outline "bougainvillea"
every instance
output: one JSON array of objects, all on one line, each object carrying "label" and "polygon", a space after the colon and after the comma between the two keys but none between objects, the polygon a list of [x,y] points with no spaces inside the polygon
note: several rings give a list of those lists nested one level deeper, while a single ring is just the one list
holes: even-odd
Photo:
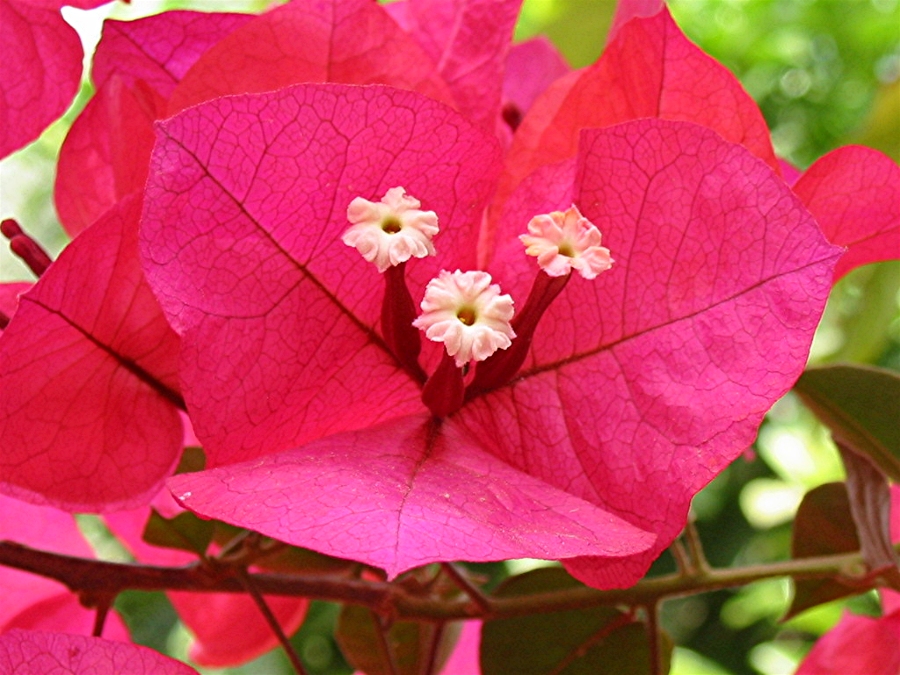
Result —
[{"label": "bougainvillea", "polygon": [[[842,147],[787,184],[759,109],[731,73],[692,44],[659,2],[632,3],[619,14],[609,45],[595,65],[571,73],[546,41],[510,47],[520,1],[412,0],[383,7],[368,0],[293,0],[259,16],[173,12],[131,22],[107,22],[91,71],[97,92],[71,129],[60,154],[55,197],[61,220],[74,240],[31,288],[0,288],[0,489],[6,496],[72,511],[109,512],[107,522],[142,562],[178,565],[197,555],[153,548],[139,537],[151,503],[164,485],[187,511],[289,544],[375,568],[389,580],[425,564],[533,558],[560,561],[579,581],[602,590],[634,585],[686,525],[691,498],[751,444],[766,411],[798,380],[832,283],[856,266],[897,256],[900,170],[889,158],[863,147]],[[197,661],[216,665],[247,661],[277,641],[262,619],[235,631],[231,620],[255,604],[248,596],[173,594],[173,603],[198,636]],[[58,17],[56,4],[0,0],[17,44],[33,39],[22,69],[30,78],[72,78],[74,55],[39,56]],[[34,103],[16,82],[4,82],[6,126],[24,130],[1,144],[6,153],[33,138],[71,98],[69,83]],[[27,651],[100,650],[114,661],[125,657],[99,641],[64,647],[42,634],[10,634],[5,658],[25,660]],[[270,598],[274,623],[291,632],[303,621],[306,599]],[[205,469],[175,474],[184,443],[186,418],[204,449]],[[33,129],[14,121],[25,107],[42,109]],[[222,548],[199,547],[208,565]]]},{"label": "bougainvillea", "polygon": [[83,675],[101,675],[107,673],[131,673],[135,675],[148,675],[162,673],[174,675],[194,675],[197,671],[185,664],[164,656],[148,648],[114,642],[109,640],[81,635],[14,629],[0,636],[0,664],[5,672],[15,674],[68,672]]},{"label": "bougainvillea", "polygon": [[179,348],[178,338],[168,326],[137,265],[137,222],[141,201],[131,197],[120,202],[63,252],[33,288],[20,298],[20,306],[4,333],[0,351],[4,383],[0,393],[0,433],[4,439],[2,483],[7,494],[74,510],[96,511],[112,505],[124,507],[145,503],[177,465],[183,434],[177,408],[180,404],[176,361]]},{"label": "bougainvillea", "polygon": [[[559,521],[558,507],[532,505],[501,493],[532,475],[548,496],[567,486],[575,497],[608,506],[619,491],[624,501],[610,512],[649,513],[640,526],[671,521],[670,508],[684,512],[690,495],[750,442],[759,417],[772,402],[763,391],[747,392],[741,380],[782,393],[799,370],[815,321],[806,314],[813,292],[821,303],[830,287],[829,262],[836,258],[790,191],[735,147],[694,125],[643,121],[587,136],[575,188],[569,171],[512,202],[528,216],[555,210],[574,198],[607,235],[618,264],[591,284],[576,278],[543,318],[521,371],[473,395],[463,408],[436,427],[428,419],[416,373],[398,366],[378,320],[394,289],[387,280],[387,301],[370,292],[379,272],[339,240],[347,226],[346,208],[356,196],[376,197],[399,183],[441,219],[435,257],[407,264],[409,294],[421,299],[425,282],[442,269],[472,269],[476,256],[474,233],[496,163],[490,142],[458,116],[425,98],[389,89],[302,85],[273,94],[209,103],[176,116],[164,126],[166,137],[156,147],[143,224],[148,277],[172,323],[184,337],[181,374],[189,409],[212,466],[251,460],[248,464],[178,478],[172,488],[189,508],[341,557],[360,557],[395,574],[416,564],[449,558],[545,557],[544,542],[516,547],[498,544],[498,533],[546,527],[548,532],[571,532],[558,546],[558,559],[611,554],[600,547],[593,552]],[[539,270],[517,238],[527,221],[518,213],[488,270],[521,306]],[[694,425],[732,443],[708,448],[702,470],[690,462],[679,477],[678,445],[703,445],[690,437]],[[613,347],[643,352],[643,368],[619,391]],[[716,270],[741,268],[738,258],[765,250],[776,251],[782,268],[760,259],[746,278],[719,277]],[[646,416],[675,417],[685,420],[678,439],[654,431]],[[742,176],[744,190],[731,184],[704,195],[704,183],[719,172]],[[780,335],[759,351],[760,366],[750,366],[750,349],[768,324]],[[733,357],[735,334],[726,315],[751,327],[739,361]],[[247,164],[241,173],[215,159],[232,155],[237,129]],[[695,377],[702,377],[724,412],[696,401]],[[776,342],[795,369],[788,377],[761,374],[777,363]],[[572,425],[579,406],[618,413]],[[599,467],[615,458],[642,476],[639,481]],[[737,259],[710,258],[704,247],[719,249],[732,241]],[[669,483],[651,484],[658,462],[670,466]],[[798,345],[783,341],[783,322],[798,325]],[[635,438],[657,452],[641,453],[648,466],[637,470]],[[780,288],[771,300],[752,297],[769,282]],[[378,546],[367,555],[353,522]],[[627,311],[629,293],[641,304],[640,320]],[[438,360],[425,344],[425,370],[435,370]],[[392,469],[374,464],[391,446]],[[736,219],[720,207],[722,193],[729,195]],[[638,481],[657,499],[637,499]],[[699,242],[675,254],[676,243],[687,238]],[[704,239],[687,234],[691,222],[704,229]],[[446,521],[439,536],[422,522]],[[693,328],[694,316],[722,331]],[[667,165],[682,188],[664,183]],[[642,213],[640,204],[659,201],[656,184],[665,200]],[[659,354],[658,373],[648,368],[653,353]],[[366,440],[366,426],[378,428],[374,441]],[[743,401],[747,412],[734,416],[735,402]],[[729,344],[719,357],[716,334]],[[668,234],[653,221],[665,214]],[[364,376],[367,388],[348,386]],[[486,508],[470,519],[474,503]],[[743,434],[734,418],[747,418]],[[769,217],[749,215],[754,206]]]},{"label": "bougainvillea", "polygon": [[4,64],[4,79],[0,93],[0,158],[32,141],[70,105],[78,89],[82,68],[82,52],[80,37],[64,20],[60,13],[61,6],[66,5],[86,9],[103,4],[104,0],[1,0],[0,5],[0,59]]}]

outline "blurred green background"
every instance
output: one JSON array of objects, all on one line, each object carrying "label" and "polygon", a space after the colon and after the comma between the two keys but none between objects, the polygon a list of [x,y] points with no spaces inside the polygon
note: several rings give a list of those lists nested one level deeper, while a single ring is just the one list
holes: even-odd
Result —
[{"label": "blurred green background", "polygon": [[[838,145],[863,142],[900,160],[900,6],[899,0],[670,0],[671,12],[688,36],[734,72],[763,110],[778,154],[802,168]],[[805,490],[842,477],[842,467],[827,433],[791,394],[776,405],[761,429],[757,443],[695,499],[694,510],[710,562],[720,566],[760,563],[788,558],[791,519]],[[777,623],[791,601],[789,583],[779,580],[667,602],[662,621],[677,643],[673,674],[779,675],[790,673],[815,638],[834,624],[847,603],[856,612],[878,613],[878,605],[872,594],[823,606],[785,623]],[[869,266],[848,275],[835,288],[813,346],[811,362],[853,361],[900,369],[900,261]],[[91,92],[88,85],[70,112],[32,145],[0,163],[0,217],[14,216],[55,254],[66,243],[52,208],[53,160],[70,122]],[[517,34],[519,40],[541,32],[549,35],[575,68],[591,63],[600,54],[616,3],[602,0],[526,0]],[[117,604],[135,630],[136,639],[184,659],[189,637],[162,594],[125,593]],[[315,602],[310,618],[293,639],[311,674],[349,673],[330,635],[338,608]],[[185,7],[207,10],[245,10],[264,6],[266,2],[205,0],[178,2],[133,0],[132,5],[66,14],[95,41],[100,19],[111,12],[117,18],[145,15],[162,8]],[[276,651],[240,669],[206,671],[250,674],[290,672],[286,660]],[[4,250],[0,257],[0,279],[30,279],[31,274]],[[122,558],[124,554],[103,538],[95,519],[83,518],[84,527],[92,531],[107,557]],[[531,562],[481,567],[495,578],[531,567]],[[671,570],[671,561],[664,555],[652,573]]]}]

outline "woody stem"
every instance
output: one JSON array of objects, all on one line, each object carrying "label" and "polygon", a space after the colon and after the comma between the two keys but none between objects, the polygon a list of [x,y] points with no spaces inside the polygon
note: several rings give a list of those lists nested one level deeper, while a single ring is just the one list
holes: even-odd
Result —
[{"label": "woody stem", "polygon": [[[397,618],[431,620],[493,619],[610,605],[648,605],[668,598],[714,591],[767,579],[788,576],[798,579],[838,579],[847,584],[858,583],[857,577],[847,577],[847,570],[864,569],[863,557],[857,552],[806,558],[734,568],[697,570],[689,574],[678,573],[642,580],[631,588],[603,591],[584,586],[524,596],[500,598],[485,595],[486,607],[473,603],[470,598],[444,600],[416,594],[392,583],[337,577],[333,575],[256,573],[246,575],[259,593],[303,597],[367,606],[377,611],[390,606]],[[198,563],[180,567],[160,567],[99,561],[36,550],[13,542],[3,541],[0,545],[0,564],[58,580],[76,592],[88,591],[114,593],[127,589],[150,590],[190,590],[196,592],[246,592],[245,586],[233,576],[215,575]]]}]

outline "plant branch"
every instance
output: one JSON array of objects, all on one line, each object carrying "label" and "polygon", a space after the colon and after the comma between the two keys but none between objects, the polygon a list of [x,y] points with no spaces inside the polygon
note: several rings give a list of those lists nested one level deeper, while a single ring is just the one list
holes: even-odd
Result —
[{"label": "plant branch", "polygon": [[702,573],[708,571],[710,567],[705,555],[700,537],[695,524],[693,512],[689,516],[683,533],[683,537],[687,544],[694,568]]},{"label": "plant branch", "polygon": [[429,675],[437,672],[438,655],[443,637],[447,627],[446,623],[441,622],[434,625],[425,663],[426,667],[423,672]]},{"label": "plant branch", "polygon": [[675,561],[679,573],[685,575],[690,575],[696,572],[695,566],[683,543],[680,538],[676,538],[669,548],[669,550]]},{"label": "plant branch", "polygon": [[235,569],[235,575],[257,606],[271,629],[279,641],[287,657],[291,663],[297,675],[306,675],[306,671],[297,653],[265,599],[255,586],[253,581],[245,568],[241,567]]},{"label": "plant branch", "polygon": [[650,661],[649,665],[652,675],[661,675],[666,672],[663,667],[663,652],[661,648],[661,627],[659,621],[659,602],[645,605],[646,616],[645,631],[646,629],[648,640],[648,656]]},{"label": "plant branch", "polygon": [[[791,576],[797,579],[835,578],[851,584],[861,579],[847,571],[866,569],[859,552],[791,560],[736,568],[698,570],[688,575],[679,573],[642,580],[631,588],[602,591],[587,586],[506,598],[485,596],[486,606],[481,608],[468,598],[444,600],[425,594],[417,594],[391,583],[356,579],[338,575],[257,573],[247,575],[260,594],[299,596],[365,606],[379,612],[391,607],[397,619],[420,619],[438,621],[501,618],[617,604],[650,605],[663,599],[712,591],[776,577]],[[166,567],[98,561],[36,550],[13,542],[1,541],[0,546],[0,564],[58,580],[77,593],[116,594],[126,589],[149,590],[180,590],[198,592],[245,592],[245,588],[228,567],[216,571],[197,562],[181,567]]]},{"label": "plant branch", "polygon": [[383,659],[383,663],[386,663],[390,669],[391,675],[398,675],[398,670],[395,657],[389,643],[389,639],[390,623],[381,616],[375,616],[377,628],[376,634],[378,639],[378,645]]},{"label": "plant branch", "polygon": [[454,563],[442,563],[441,567],[459,588],[466,594],[485,612],[490,611],[490,601],[467,577],[464,571],[460,570]]}]

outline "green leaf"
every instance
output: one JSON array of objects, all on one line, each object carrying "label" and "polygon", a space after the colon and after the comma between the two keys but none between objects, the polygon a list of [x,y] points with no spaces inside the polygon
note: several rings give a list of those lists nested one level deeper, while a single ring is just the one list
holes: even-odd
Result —
[{"label": "green leaf", "polygon": [[172,519],[166,519],[155,510],[151,510],[151,514],[144,529],[142,537],[145,542],[156,546],[187,551],[201,555],[205,553],[212,539],[215,526],[214,521],[204,520],[189,512],[182,513]]},{"label": "green leaf", "polygon": [[347,662],[354,668],[369,675],[430,675],[437,672],[449,656],[456,641],[461,627],[460,623],[438,624],[430,622],[396,621],[387,626],[381,624],[377,615],[367,608],[349,605],[342,609],[336,626],[335,637]]},{"label": "green leaf", "polygon": [[[631,615],[614,608],[596,607],[558,612],[537,614],[485,622],[482,630],[481,665],[484,675],[498,675],[512,673],[519,675],[544,675],[548,673],[559,675],[645,675],[651,673],[649,643],[645,626]],[[511,597],[578,587],[579,583],[560,568],[543,568],[510,578],[494,594],[498,597]],[[666,656],[666,672],[672,648],[671,643],[664,639],[662,647]]]},{"label": "green leaf", "polygon": [[[855,524],[851,514],[848,494],[844,483],[837,482],[823,485],[812,490],[805,495],[798,509],[792,535],[792,558],[797,559],[844,553],[857,552],[860,548]],[[851,596],[866,591],[868,587],[852,586],[829,579],[795,580],[795,589],[793,601],[784,619],[788,619],[812,607],[840,598]]]},{"label": "green leaf", "polygon": [[616,2],[584,2],[584,0],[555,0],[551,3],[544,0],[524,0],[516,30],[516,41],[524,40],[537,35],[544,35],[550,39],[565,57],[568,63],[576,68],[591,64],[597,59],[604,45],[616,8]]},{"label": "green leaf", "polygon": [[271,572],[288,573],[324,574],[347,575],[350,571],[359,566],[358,562],[332,557],[309,550],[291,546],[279,550],[275,553],[267,555],[259,562],[260,566]]},{"label": "green leaf", "polygon": [[836,441],[871,459],[886,475],[896,482],[900,482],[900,384],[900,375],[892,371],[868,367],[845,365],[836,365],[807,370],[796,383],[795,390],[804,402],[831,431]]},{"label": "green leaf", "polygon": [[201,447],[193,446],[189,446],[184,448],[178,467],[176,469],[175,474],[189,473],[204,470],[206,460],[205,453]]}]

